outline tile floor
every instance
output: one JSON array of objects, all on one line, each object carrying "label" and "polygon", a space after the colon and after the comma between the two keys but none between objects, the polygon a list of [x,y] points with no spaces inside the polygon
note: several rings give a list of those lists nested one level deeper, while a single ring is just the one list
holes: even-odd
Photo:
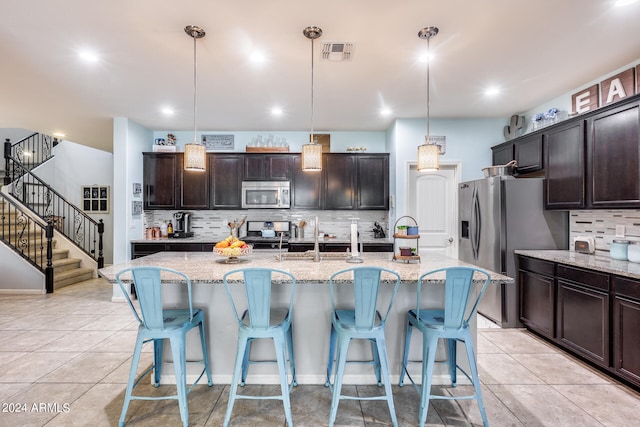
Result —
[{"label": "tile floor", "polygon": [[[120,413],[136,330],[136,326],[126,304],[110,303],[111,285],[101,280],[94,280],[60,289],[55,294],[43,296],[0,295],[0,426],[115,426]],[[523,330],[502,330],[482,321],[478,339],[478,360],[488,418],[492,426],[622,426],[637,425],[640,408],[640,395],[570,357]],[[224,385],[198,385],[189,396],[190,426],[220,426],[224,417],[229,389]],[[292,391],[293,420],[297,426],[326,426],[330,407],[330,393],[324,386],[299,386]],[[126,420],[129,426],[176,426],[181,425],[177,403],[173,401],[133,401]],[[285,426],[281,403],[274,401],[239,401],[234,410],[231,426]],[[482,424],[476,404],[471,401],[435,401],[431,406],[427,422],[429,426],[446,425],[465,426]],[[385,402],[365,402],[349,401],[340,405],[337,424],[344,426],[376,426],[391,425]],[[393,386],[398,423],[403,426],[417,426],[418,395],[412,387]],[[154,394],[173,394],[175,389],[167,385],[155,389],[146,383],[139,385]],[[377,392],[376,386],[350,386],[351,392],[363,395]],[[438,393],[464,393],[468,386],[454,389],[440,387]],[[255,393],[275,386],[246,386],[246,392]],[[143,365],[150,366],[150,353],[146,353]]]}]

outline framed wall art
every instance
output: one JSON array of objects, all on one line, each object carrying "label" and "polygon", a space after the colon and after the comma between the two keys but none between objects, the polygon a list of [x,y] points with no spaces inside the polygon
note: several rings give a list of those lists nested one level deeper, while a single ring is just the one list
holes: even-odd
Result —
[{"label": "framed wall art", "polygon": [[85,212],[108,213],[110,204],[110,186],[90,185],[92,186],[82,186],[82,207]]}]

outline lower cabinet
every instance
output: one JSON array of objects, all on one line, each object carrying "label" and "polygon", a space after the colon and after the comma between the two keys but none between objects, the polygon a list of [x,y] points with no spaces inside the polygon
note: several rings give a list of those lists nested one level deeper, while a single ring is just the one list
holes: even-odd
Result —
[{"label": "lower cabinet", "polygon": [[[394,252],[393,243],[362,243],[362,252]],[[349,243],[328,243],[324,242],[319,244],[319,248],[320,252],[347,252],[351,247]],[[290,241],[288,248],[288,252],[304,252],[314,249],[314,243],[291,243]]]},{"label": "lower cabinet", "polygon": [[554,320],[555,316],[554,304],[555,298],[555,292],[554,263],[546,261],[523,257],[519,257],[519,265],[518,282],[520,298],[520,320],[529,328],[549,338],[553,338],[555,326]]},{"label": "lower cabinet", "polygon": [[640,329],[640,281],[627,279],[613,276],[612,285],[613,290],[612,319],[613,347],[613,368],[616,374],[635,384],[640,385],[640,357],[638,333]]},{"label": "lower cabinet", "polygon": [[557,266],[557,326],[556,337],[561,343],[600,365],[605,367],[609,366],[609,347],[610,343],[609,326],[609,275],[562,265]]}]

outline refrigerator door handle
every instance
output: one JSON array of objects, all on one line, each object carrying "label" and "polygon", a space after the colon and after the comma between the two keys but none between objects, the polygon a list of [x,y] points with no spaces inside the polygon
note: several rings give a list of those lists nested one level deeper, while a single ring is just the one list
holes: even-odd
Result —
[{"label": "refrigerator door handle", "polygon": [[479,258],[480,241],[482,224],[480,212],[480,202],[478,193],[478,189],[474,189],[473,200],[473,224],[474,222],[472,233],[472,247],[475,261]]}]

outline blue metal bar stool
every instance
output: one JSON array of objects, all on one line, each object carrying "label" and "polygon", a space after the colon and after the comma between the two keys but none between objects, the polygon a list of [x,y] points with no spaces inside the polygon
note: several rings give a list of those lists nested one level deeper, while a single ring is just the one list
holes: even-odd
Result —
[{"label": "blue metal bar stool", "polygon": [[[266,268],[247,268],[230,271],[222,277],[232,309],[238,323],[238,340],[236,357],[230,391],[230,395],[224,425],[225,427],[229,424],[234,404],[236,399],[271,399],[282,400],[284,408],[286,420],[289,427],[293,427],[290,399],[290,391],[292,386],[297,386],[293,345],[293,336],[291,320],[295,290],[295,276],[285,271]],[[241,395],[237,393],[239,383],[244,387],[249,365],[257,363],[274,363],[278,365],[281,389],[281,395],[267,396],[259,396]],[[276,361],[254,361],[250,359],[251,341],[262,338],[268,338],[273,339],[276,355]],[[273,283],[282,283],[283,288],[291,282],[288,308],[271,308],[271,302]],[[234,299],[231,289],[235,281],[239,282],[244,288],[246,299],[246,308],[240,317],[236,304],[240,298]],[[287,348],[292,379],[289,386],[286,362],[287,356]],[[229,277],[233,275],[241,276],[242,280],[235,280]]]},{"label": "blue metal bar stool", "polygon": [[[403,386],[405,373],[416,389],[419,389],[407,371],[408,355],[410,347],[411,333],[415,326],[423,335],[422,364],[422,379],[420,391],[421,397],[419,416],[420,426],[423,427],[426,421],[430,399],[444,399],[448,400],[469,399],[477,400],[484,426],[488,426],[488,423],[482,397],[471,333],[469,329],[469,322],[475,314],[479,303],[490,281],[490,275],[486,271],[471,267],[452,267],[432,271],[424,274],[418,280],[416,309],[408,311],[403,363],[399,386]],[[432,377],[438,339],[447,339],[449,371],[453,387],[457,386],[457,370],[461,371],[473,384],[475,393],[467,396],[444,396],[431,394]],[[430,276],[442,271],[446,272],[445,295],[444,309],[420,309],[422,287],[429,282]],[[464,342],[471,371],[471,376],[457,364],[456,346],[459,341]],[[476,281],[483,282],[478,297],[471,295],[475,273]],[[470,302],[474,303],[469,311],[467,309]]]},{"label": "blue metal bar stool", "polygon": [[[363,400],[386,400],[393,425],[397,427],[397,421],[389,376],[389,371],[384,330],[387,318],[396,296],[400,282],[400,277],[397,272],[377,267],[355,267],[336,272],[330,277],[330,292],[332,308],[332,324],[327,369],[326,386],[332,387],[332,399],[329,426],[334,426],[340,399]],[[381,396],[365,397],[342,395],[341,391],[346,363],[373,363],[379,387],[384,383],[385,395]],[[371,341],[372,345],[373,361],[347,361],[347,354],[351,339],[365,339]],[[352,286],[354,294],[354,309],[336,309],[334,286],[337,281],[340,286]],[[378,309],[378,296],[382,273],[388,274],[393,285],[393,292],[383,317]],[[330,382],[334,358],[336,354],[336,341],[337,345],[336,370],[333,387]]]},{"label": "blue metal bar stool", "polygon": [[[209,387],[213,385],[210,371],[208,351],[204,323],[204,313],[199,309],[194,310],[192,306],[191,280],[184,274],[171,269],[156,267],[135,267],[120,271],[115,277],[139,325],[135,347],[119,425],[124,426],[125,417],[131,400],[153,400],[178,399],[181,418],[184,427],[188,426],[188,414],[187,395],[206,372]],[[176,380],[177,395],[158,397],[132,395],[134,387],[150,372],[154,371],[153,384],[158,387],[161,376],[164,339],[169,339],[173,357]],[[201,340],[204,368],[190,388],[186,390],[186,332],[198,327]],[[177,281],[186,282],[189,309],[162,309],[162,291],[161,274],[163,273],[176,276]],[[143,344],[154,342],[154,363],[136,379],[136,373]],[[124,274],[131,273],[136,289],[140,310],[140,315],[135,308],[121,279]]]}]

